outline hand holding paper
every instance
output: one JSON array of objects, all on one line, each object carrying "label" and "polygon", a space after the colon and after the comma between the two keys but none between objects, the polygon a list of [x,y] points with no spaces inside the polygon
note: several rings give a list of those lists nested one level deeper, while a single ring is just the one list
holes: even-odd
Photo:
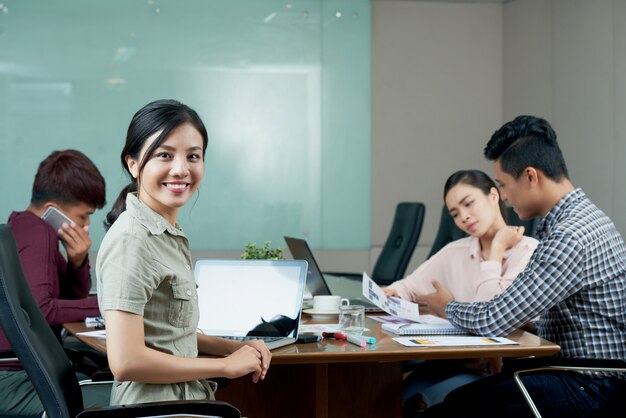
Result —
[{"label": "hand holding paper", "polygon": [[387,297],[381,288],[365,273],[363,273],[362,288],[362,292],[365,298],[366,298],[384,311],[391,315],[411,320],[416,322],[420,320],[419,313],[419,306],[412,302],[393,297]]}]

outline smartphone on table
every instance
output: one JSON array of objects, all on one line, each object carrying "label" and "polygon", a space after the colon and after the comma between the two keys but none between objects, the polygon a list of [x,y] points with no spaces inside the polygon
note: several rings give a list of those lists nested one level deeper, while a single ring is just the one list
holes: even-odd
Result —
[{"label": "smartphone on table", "polygon": [[61,229],[63,223],[68,223],[66,224],[70,225],[74,222],[61,211],[54,207],[50,206],[44,213],[41,218],[47,223],[58,233],[58,230]]}]

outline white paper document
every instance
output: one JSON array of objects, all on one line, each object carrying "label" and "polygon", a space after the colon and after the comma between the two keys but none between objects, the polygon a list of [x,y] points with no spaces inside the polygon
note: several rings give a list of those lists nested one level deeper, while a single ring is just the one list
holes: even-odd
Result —
[{"label": "white paper document", "polygon": [[378,307],[389,314],[394,316],[411,320],[417,322],[420,320],[419,309],[418,305],[412,302],[393,297],[387,297],[379,286],[365,273],[363,273],[362,286],[362,292],[364,297],[373,303]]},{"label": "white paper document", "polygon": [[320,336],[322,332],[338,332],[340,329],[340,325],[336,324],[300,324],[298,333],[311,333],[320,334]]},{"label": "white paper document", "polygon": [[76,334],[79,335],[90,337],[101,338],[106,338],[106,330],[96,330],[94,331],[80,332]]},{"label": "white paper document", "polygon": [[397,342],[408,347],[432,347],[455,346],[485,346],[508,345],[517,345],[520,343],[501,337],[460,336],[416,336],[414,337],[404,337],[392,338]]}]

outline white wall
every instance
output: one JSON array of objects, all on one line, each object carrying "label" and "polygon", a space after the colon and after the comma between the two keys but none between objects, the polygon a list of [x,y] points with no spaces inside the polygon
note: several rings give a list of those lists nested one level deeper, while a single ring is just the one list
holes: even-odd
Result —
[{"label": "white wall", "polygon": [[372,255],[369,263],[375,262],[389,230],[396,204],[401,201],[420,201],[426,204],[426,217],[418,248],[409,268],[413,268],[424,260],[434,239],[443,202],[442,191],[446,178],[457,169],[478,168],[490,171],[490,166],[482,156],[482,149],[493,131],[499,127],[502,117],[502,5],[437,2],[375,1],[373,2],[372,43]]},{"label": "white wall", "polygon": [[626,109],[626,2],[619,0],[515,0],[504,5],[503,37],[504,41],[504,96],[503,103],[504,119],[509,120],[520,113],[530,113],[546,117],[556,130],[573,182],[582,188],[599,207],[612,217],[622,234],[626,233],[626,194],[621,190],[626,172],[626,122],[624,117]]}]

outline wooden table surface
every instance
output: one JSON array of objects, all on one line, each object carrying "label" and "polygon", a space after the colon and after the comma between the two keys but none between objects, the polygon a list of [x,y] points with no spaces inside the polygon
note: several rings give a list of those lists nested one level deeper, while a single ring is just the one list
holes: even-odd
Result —
[{"label": "wooden table surface", "polygon": [[[261,383],[253,384],[248,376],[232,380],[226,387],[218,390],[216,397],[220,400],[230,402],[241,409],[243,416],[261,418],[299,417],[303,418],[402,417],[401,405],[403,360],[422,360],[501,357],[549,356],[559,352],[559,346],[529,333],[519,330],[507,337],[521,344],[506,346],[455,347],[405,347],[391,339],[395,336],[383,332],[379,322],[366,318],[365,325],[369,330],[366,334],[376,337],[377,343],[363,348],[347,342],[328,339],[315,343],[289,345],[272,351],[272,364],[266,379]],[[106,352],[106,341],[102,339],[81,336],[76,333],[88,330],[83,323],[71,323],[63,325],[69,332],[88,345],[101,352]],[[303,323],[330,323],[337,318],[322,320],[303,315]]]},{"label": "wooden table surface", "polygon": [[[467,358],[496,357],[549,356],[554,354],[560,350],[558,346],[533,334],[519,330],[512,333],[508,338],[521,344],[518,345],[465,347],[419,347],[411,348],[403,346],[392,340],[396,336],[382,331],[380,323],[366,317],[365,325],[369,330],[364,333],[378,339],[375,345],[368,345],[362,348],[348,342],[329,339],[325,339],[317,343],[299,344],[293,344],[273,350],[272,364],[344,363],[349,362],[378,361],[397,361],[421,359],[444,359]],[[95,330],[86,326],[81,322],[63,324],[68,332],[99,352],[106,353],[106,343],[105,339],[76,335],[81,332]],[[308,324],[329,323],[330,320],[313,319],[303,314],[303,322]]]}]

